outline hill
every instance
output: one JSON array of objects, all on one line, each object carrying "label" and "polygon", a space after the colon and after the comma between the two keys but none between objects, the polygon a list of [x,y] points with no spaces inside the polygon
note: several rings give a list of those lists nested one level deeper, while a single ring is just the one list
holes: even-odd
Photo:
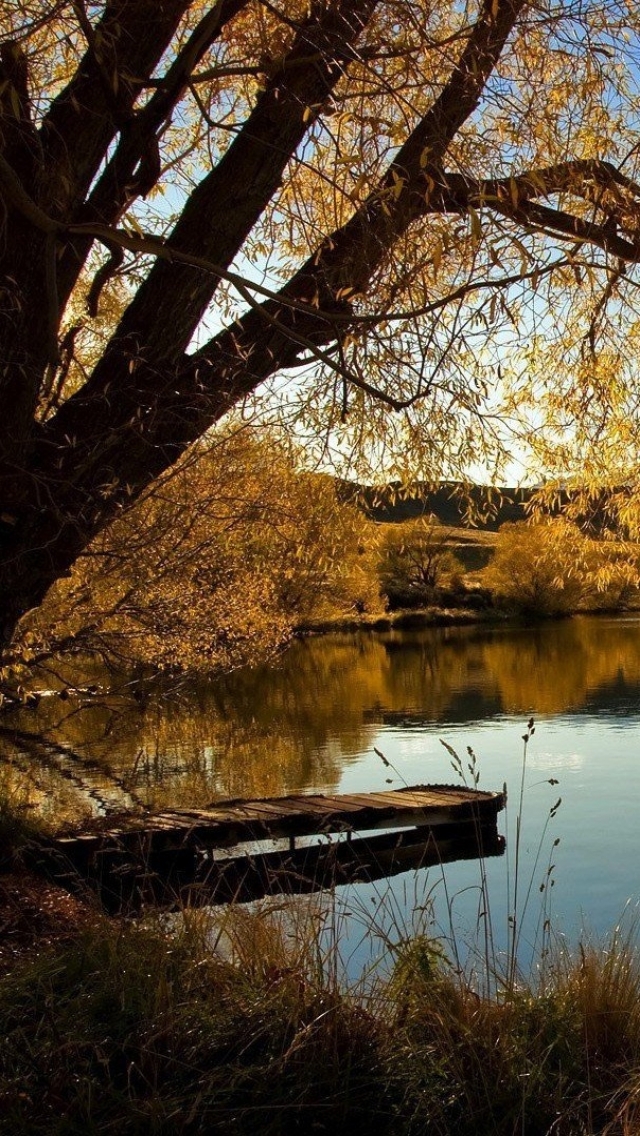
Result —
[{"label": "hill", "polygon": [[472,525],[478,529],[496,533],[504,523],[524,520],[527,515],[527,507],[533,496],[534,490],[508,487],[493,489],[481,486],[464,487],[454,483],[444,483],[436,489],[421,483],[407,488],[394,484],[383,486],[365,486],[350,482],[340,482],[338,491],[343,499],[353,501],[373,520],[379,523],[397,523],[428,514],[434,514],[442,524],[452,528]]}]

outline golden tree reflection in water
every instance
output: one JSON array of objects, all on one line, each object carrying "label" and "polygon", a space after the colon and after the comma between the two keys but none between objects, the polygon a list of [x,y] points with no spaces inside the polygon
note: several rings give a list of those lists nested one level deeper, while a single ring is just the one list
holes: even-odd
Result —
[{"label": "golden tree reflection in water", "polygon": [[119,805],[203,806],[217,797],[262,796],[317,789],[336,790],[346,767],[372,748],[381,725],[404,715],[415,716],[426,723],[464,723],[499,714],[549,716],[582,709],[588,701],[605,704],[609,692],[640,693],[640,624],[631,619],[581,618],[533,627],[500,626],[332,636],[298,642],[275,667],[239,672],[221,681],[184,686],[176,696],[156,692],[140,704],[115,698],[87,702],[43,700],[37,711],[24,710],[7,720],[0,742],[4,782],[12,795],[22,796],[56,822],[77,811],[107,811]]}]

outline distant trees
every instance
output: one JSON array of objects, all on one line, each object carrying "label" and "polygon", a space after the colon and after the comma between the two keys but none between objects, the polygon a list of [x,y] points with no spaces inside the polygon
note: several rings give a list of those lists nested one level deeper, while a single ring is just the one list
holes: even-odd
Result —
[{"label": "distant trees", "polygon": [[427,515],[397,525],[385,525],[379,543],[379,573],[381,590],[388,598],[390,607],[417,607],[436,602],[440,587],[461,575],[462,567],[448,546],[450,534],[434,515]]},{"label": "distant trees", "polygon": [[640,551],[627,544],[587,538],[577,526],[563,517],[504,525],[496,535],[492,562],[470,582],[452,548],[456,533],[430,515],[397,524],[374,525],[355,505],[340,500],[333,478],[299,469],[296,449],[276,435],[239,423],[198,446],[89,546],[67,577],[56,584],[41,607],[24,622],[11,661],[28,666],[63,653],[96,653],[111,662],[174,671],[220,671],[254,663],[278,651],[301,625],[390,610],[440,606],[496,606],[534,616],[552,616],[581,609],[621,608],[636,596],[640,579]]},{"label": "distant trees", "polygon": [[504,524],[497,534],[494,557],[483,573],[483,584],[492,591],[497,604],[530,615],[558,615],[584,608],[614,608],[623,606],[637,590],[640,579],[638,550],[612,542],[589,539],[573,522],[561,517],[530,523]]}]

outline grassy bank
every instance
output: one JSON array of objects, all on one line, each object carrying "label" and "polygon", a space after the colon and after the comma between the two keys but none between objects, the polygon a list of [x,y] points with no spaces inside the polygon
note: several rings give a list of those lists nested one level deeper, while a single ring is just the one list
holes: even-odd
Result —
[{"label": "grassy bank", "polygon": [[236,907],[220,921],[193,911],[174,928],[110,923],[98,916],[70,940],[17,962],[0,983],[0,1132],[9,1134],[133,1133],[245,1133],[346,1132],[472,1136],[557,1133],[636,1133],[640,1092],[640,972],[635,945],[616,937],[606,948],[558,954],[537,977],[500,987],[492,998],[481,995],[471,980],[454,972],[437,945],[421,937],[394,947],[392,976],[367,991],[342,989],[335,976],[336,947],[320,937],[318,911],[298,906],[254,914]]},{"label": "grassy bank", "polygon": [[379,632],[426,627],[470,625],[480,623],[496,623],[504,621],[508,617],[505,613],[494,610],[481,610],[471,607],[441,607],[435,606],[390,612],[380,615],[372,615],[365,613],[361,615],[345,616],[340,615],[322,620],[308,621],[298,627],[296,632],[298,636],[336,632],[366,631]]}]

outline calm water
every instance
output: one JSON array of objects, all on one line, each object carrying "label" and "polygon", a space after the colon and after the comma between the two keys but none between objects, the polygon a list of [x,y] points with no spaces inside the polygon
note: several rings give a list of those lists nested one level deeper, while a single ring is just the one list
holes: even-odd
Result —
[{"label": "calm water", "polygon": [[[509,857],[487,863],[497,936],[507,924],[507,868],[513,884],[514,826],[522,771],[524,726],[531,715],[537,727],[528,747],[525,776],[520,897],[533,882],[522,944],[531,943],[550,899],[555,926],[574,936],[586,924],[597,936],[611,931],[626,906],[640,902],[640,616],[610,618],[582,618],[530,628],[504,626],[345,635],[306,640],[295,645],[276,665],[182,691],[178,698],[156,695],[133,711],[130,702],[116,698],[86,705],[52,698],[6,722],[0,740],[1,775],[7,788],[57,820],[81,811],[98,812],[140,800],[154,804],[203,805],[219,797],[272,795],[301,790],[373,790],[406,784],[456,780],[441,738],[465,757],[468,745],[477,755],[482,788],[510,788],[509,816],[500,824],[508,839]],[[348,903],[375,911],[384,892],[382,923],[409,922],[431,888],[443,890],[432,871],[370,887],[351,888]],[[479,865],[457,864],[446,869],[455,926],[462,936],[477,922]],[[563,802],[549,825],[537,867],[535,863],[540,837],[551,808],[560,796]],[[357,929],[350,928],[346,950],[362,955]],[[435,918],[448,929],[449,911],[440,895]],[[380,749],[394,768],[386,768],[373,749]],[[33,738],[40,731],[47,744]]]}]

